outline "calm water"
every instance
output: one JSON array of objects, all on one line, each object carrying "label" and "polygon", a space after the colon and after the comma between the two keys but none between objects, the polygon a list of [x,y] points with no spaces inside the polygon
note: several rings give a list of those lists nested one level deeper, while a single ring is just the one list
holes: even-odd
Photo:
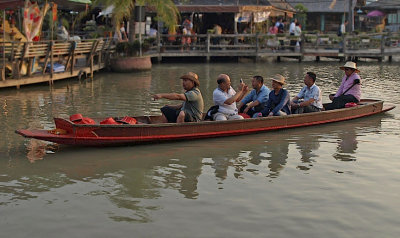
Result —
[{"label": "calm water", "polygon": [[53,116],[66,117],[77,112],[90,117],[159,114],[159,108],[170,101],[150,101],[150,94],[162,92],[181,91],[180,75],[189,70],[199,73],[206,108],[211,105],[215,79],[219,73],[229,73],[235,85],[241,77],[249,84],[252,75],[261,75],[268,78],[279,72],[288,78],[288,88],[292,96],[301,88],[303,75],[309,70],[318,74],[317,84],[322,88],[324,99],[338,87],[342,72],[337,68],[343,63],[307,63],[287,62],[278,64],[268,63],[216,63],[170,64],[154,65],[152,72],[133,74],[98,73],[93,81],[68,80],[56,82],[54,86],[43,85],[1,90],[0,125],[0,223],[1,237],[237,237],[398,237],[400,233],[400,94],[400,75],[399,64],[360,63],[361,75],[365,82],[363,88],[364,97],[382,99],[398,107],[386,114],[346,122],[245,136],[162,144],[108,148],[78,148],[54,145],[22,138],[13,132],[18,128],[53,128]]}]

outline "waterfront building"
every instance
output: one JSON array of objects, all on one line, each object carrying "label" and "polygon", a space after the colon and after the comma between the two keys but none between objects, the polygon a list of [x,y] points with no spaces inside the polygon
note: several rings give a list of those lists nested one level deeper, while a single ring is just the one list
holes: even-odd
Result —
[{"label": "waterfront building", "polygon": [[372,20],[379,21],[376,23],[380,24],[384,23],[384,30],[389,31],[395,32],[399,32],[400,30],[400,1],[398,0],[377,0],[379,1],[372,2],[361,8],[369,13],[373,11],[378,11],[382,12],[382,16],[378,16],[377,15],[375,19]]},{"label": "waterfront building", "polygon": [[[307,20],[306,24],[303,28],[308,31],[316,31],[328,33],[329,32],[337,32],[338,29],[341,23],[348,19],[349,23],[346,30],[351,32],[354,28],[351,26],[358,26],[357,22],[358,18],[356,17],[357,13],[361,6],[365,6],[365,0],[334,0],[330,1],[324,0],[307,1],[301,0],[287,0],[287,2],[291,4],[294,8],[297,4],[301,4],[307,8]],[[354,21],[349,20],[351,16],[349,18],[349,12],[353,17]],[[352,24],[351,22],[356,22]]]},{"label": "waterfront building", "polygon": [[292,18],[295,13],[295,9],[284,0],[280,1],[256,0],[194,0],[180,1],[176,0],[175,3],[183,17],[189,17],[193,19],[193,23],[196,28],[196,32],[202,34],[213,28],[213,24],[219,24],[222,28],[224,33],[241,33],[245,26],[243,25],[250,25],[257,23],[265,22],[269,19],[281,18],[285,19]]}]

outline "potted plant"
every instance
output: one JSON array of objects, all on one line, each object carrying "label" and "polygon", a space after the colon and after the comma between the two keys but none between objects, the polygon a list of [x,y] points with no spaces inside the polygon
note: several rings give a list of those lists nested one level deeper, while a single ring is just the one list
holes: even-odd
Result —
[{"label": "potted plant", "polygon": [[111,58],[111,69],[116,72],[128,72],[137,71],[150,70],[152,66],[151,60],[149,56],[145,55],[140,56],[140,48],[142,48],[142,53],[147,52],[149,48],[149,44],[145,41],[142,45],[138,40],[131,42],[121,42],[117,43],[116,48],[117,57]]},{"label": "potted plant", "polygon": [[[174,3],[173,0],[94,0],[95,5],[110,6],[114,6],[112,14],[114,26],[119,26],[123,19],[129,19],[129,27],[135,27],[135,22],[133,14],[134,12],[135,6],[143,6],[152,7],[156,12],[158,20],[162,21],[166,27],[174,31],[178,21],[179,16],[179,12]],[[151,59],[149,55],[141,54],[139,52],[143,53],[149,49],[150,45],[148,41],[139,42],[135,36],[135,29],[130,28],[129,43],[121,43],[122,45],[117,46],[117,57],[112,59],[111,60],[111,68],[116,71],[121,72],[128,72],[140,70],[146,70],[151,69]],[[115,27],[115,30],[120,31],[119,27]]]}]

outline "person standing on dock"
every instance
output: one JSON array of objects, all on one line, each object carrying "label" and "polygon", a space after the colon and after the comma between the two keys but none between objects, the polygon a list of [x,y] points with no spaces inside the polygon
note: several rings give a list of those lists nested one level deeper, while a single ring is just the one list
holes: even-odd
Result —
[{"label": "person standing on dock", "polygon": [[297,21],[297,19],[294,19],[291,23],[289,29],[290,36],[291,35],[295,35],[295,29]]},{"label": "person standing on dock", "polygon": [[252,84],[253,90],[245,97],[241,100],[238,106],[240,112],[248,114],[250,117],[252,116],[256,113],[261,111],[266,105],[268,100],[268,96],[270,92],[269,88],[264,85],[264,81],[262,76],[254,76],[252,80]]},{"label": "person standing on dock", "polygon": [[291,102],[291,110],[293,114],[308,113],[313,112],[317,112],[321,111],[323,107],[322,102],[322,94],[320,88],[315,84],[316,78],[316,74],[312,72],[307,72],[304,78],[304,82],[305,86],[301,89],[297,96],[294,97]]},{"label": "person standing on dock", "polygon": [[176,100],[185,101],[181,104],[177,105],[168,105],[164,106],[161,110],[163,117],[163,122],[167,122],[171,123],[196,122],[202,120],[202,115],[204,108],[204,104],[201,92],[200,93],[199,87],[200,83],[199,82],[198,75],[192,72],[188,72],[188,73],[181,76],[183,89],[186,91],[182,94],[174,93],[165,93],[157,94],[153,95],[154,100],[163,98],[171,100]]},{"label": "person standing on dock", "polygon": [[358,73],[360,72],[357,68],[354,62],[349,61],[343,66],[339,68],[344,71],[345,75],[342,80],[340,87],[335,95],[332,94],[328,97],[333,101],[325,106],[325,110],[331,110],[335,109],[344,108],[346,104],[351,102],[354,103],[358,103],[361,98],[361,85],[360,83],[361,79]]},{"label": "person standing on dock", "polygon": [[217,35],[217,36],[213,38],[213,43],[214,45],[218,45],[220,42],[220,37],[221,39],[220,35],[222,34],[222,27],[220,25],[216,24],[215,25],[214,23],[213,34]]},{"label": "person standing on dock", "polygon": [[348,24],[348,20],[345,20],[340,26],[339,30],[337,35],[340,36],[344,35],[346,32],[346,25]]},{"label": "person standing on dock", "polygon": [[231,82],[230,77],[226,74],[220,74],[217,79],[218,87],[214,90],[213,95],[213,99],[214,105],[218,105],[218,112],[213,115],[213,120],[217,121],[226,120],[230,120],[243,119],[242,115],[238,115],[238,110],[236,106],[236,102],[238,102],[244,97],[248,90],[248,86],[241,82],[238,88],[238,93],[231,87]]},{"label": "person standing on dock", "polygon": [[114,40],[118,42],[127,42],[128,40],[128,39],[124,25],[124,22],[121,22],[120,25],[120,27],[116,27],[114,36]]}]

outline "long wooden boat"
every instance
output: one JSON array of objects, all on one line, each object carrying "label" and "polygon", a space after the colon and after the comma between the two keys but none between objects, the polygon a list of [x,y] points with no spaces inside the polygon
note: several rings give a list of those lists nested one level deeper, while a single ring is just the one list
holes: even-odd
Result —
[{"label": "long wooden boat", "polygon": [[[311,113],[272,117],[252,118],[240,120],[224,121],[208,121],[185,123],[160,123],[161,116],[143,116],[135,117],[139,123],[134,125],[125,124],[123,125],[106,125],[98,124],[91,125],[79,124],[75,124],[69,120],[58,118],[54,118],[56,128],[52,130],[33,130],[25,129],[17,130],[16,133],[28,138],[33,138],[63,144],[73,145],[92,146],[131,144],[149,143],[158,142],[229,136],[239,135],[283,129],[315,125],[342,121],[369,116],[385,112],[394,108],[394,105],[387,105],[382,101],[378,100],[364,99],[357,106],[334,110]],[[98,123],[104,119],[93,119]]]}]

